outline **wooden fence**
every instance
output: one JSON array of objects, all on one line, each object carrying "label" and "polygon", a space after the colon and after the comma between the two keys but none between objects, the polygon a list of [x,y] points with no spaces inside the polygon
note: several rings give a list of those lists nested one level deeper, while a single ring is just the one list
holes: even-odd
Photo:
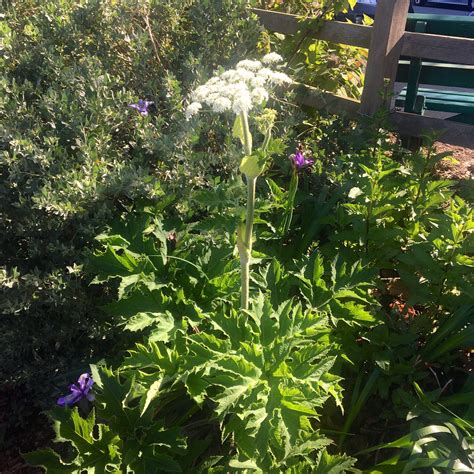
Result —
[{"label": "wooden fence", "polygon": [[[378,0],[374,27],[334,21],[322,21],[315,30],[309,30],[307,34],[312,38],[369,49],[365,81],[361,101],[339,96],[302,84],[296,86],[297,98],[300,103],[333,113],[345,112],[350,115],[371,115],[381,107],[389,107],[390,103],[384,103],[384,89],[392,92],[400,55],[459,64],[474,65],[474,39],[412,32],[405,31],[410,0]],[[390,110],[389,119],[394,129],[405,135],[418,136],[428,133],[436,133],[446,142],[474,148],[474,126],[451,121],[411,114],[396,110]],[[287,35],[295,35],[300,27],[300,19],[295,15],[257,9],[253,9],[267,29]]]}]

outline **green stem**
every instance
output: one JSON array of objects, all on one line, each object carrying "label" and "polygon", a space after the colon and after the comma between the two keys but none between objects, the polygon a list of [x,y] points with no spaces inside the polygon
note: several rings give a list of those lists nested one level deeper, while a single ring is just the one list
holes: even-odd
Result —
[{"label": "green stem", "polygon": [[[241,308],[247,310],[249,306],[250,265],[251,263],[252,241],[255,203],[255,193],[257,177],[250,178],[246,175],[247,183],[247,209],[245,227],[245,233],[243,237],[243,242],[238,246],[239,250],[241,266]],[[243,144],[245,157],[252,155],[252,137],[249,126],[248,120],[248,116],[246,112],[241,112],[240,116],[243,130]]]},{"label": "green stem", "polygon": [[240,116],[241,118],[243,130],[244,150],[244,154],[249,157],[252,153],[252,140],[248,122],[248,116],[246,112],[241,112]]},{"label": "green stem", "polygon": [[248,309],[249,303],[250,264],[251,263],[252,243],[255,205],[256,183],[257,179],[256,177],[252,178],[247,177],[247,207],[245,231],[243,247],[240,251],[241,269],[241,284],[242,288],[241,301],[241,305],[242,309]]},{"label": "green stem", "polygon": [[293,172],[288,193],[288,198],[286,206],[286,214],[283,222],[282,231],[282,238],[286,235],[289,230],[292,221],[294,209],[294,203],[296,194],[298,187],[298,180],[299,182],[298,171],[293,167]]},{"label": "green stem", "polygon": [[365,235],[366,233],[365,240],[365,252],[367,256],[369,252],[369,242],[370,226],[370,222],[372,215],[372,208],[373,204],[371,199],[368,205],[366,218],[365,227]]},{"label": "green stem", "polygon": [[262,145],[262,149],[265,153],[267,151],[269,143],[270,143],[271,135],[271,128],[270,128],[265,135],[264,140]]}]

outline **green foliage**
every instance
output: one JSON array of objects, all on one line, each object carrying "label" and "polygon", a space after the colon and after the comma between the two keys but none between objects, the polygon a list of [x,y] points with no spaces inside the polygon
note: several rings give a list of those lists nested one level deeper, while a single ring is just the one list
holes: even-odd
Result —
[{"label": "green foliage", "polygon": [[[465,248],[471,207],[452,193],[448,183],[436,181],[427,169],[419,171],[423,177],[409,181],[407,168],[427,157],[420,153],[412,163],[392,160],[380,151],[375,165],[364,164],[364,159],[375,155],[373,147],[360,152],[362,175],[342,155],[334,179],[327,168],[326,187],[344,187],[332,197],[322,194],[333,207],[326,208],[326,225],[333,226],[333,235],[320,234],[319,251],[309,250],[309,255],[295,259],[296,251],[270,258],[285,238],[298,250],[308,232],[301,229],[307,223],[301,214],[305,204],[295,191],[295,214],[288,235],[271,234],[265,229],[278,228],[287,195],[277,182],[269,179],[258,204],[256,255],[260,260],[252,282],[261,292],[248,313],[240,314],[232,308],[238,305],[238,268],[234,249],[235,237],[228,231],[240,217],[242,197],[240,180],[218,183],[215,189],[194,194],[196,222],[184,223],[175,219],[158,219],[153,209],[114,223],[98,239],[101,247],[88,262],[99,284],[109,283],[118,297],[105,308],[124,329],[145,338],[113,372],[104,369],[93,374],[99,384],[97,414],[119,439],[119,458],[128,460],[131,452],[144,463],[141,430],[160,422],[163,429],[177,429],[185,447],[180,455],[167,448],[162,452],[180,466],[181,471],[207,469],[258,472],[314,472],[346,472],[352,469],[351,459],[327,453],[326,447],[332,442],[321,433],[327,423],[338,435],[340,446],[358,451],[351,432],[357,431],[373,404],[393,403],[380,411],[387,421],[406,416],[415,405],[410,390],[410,380],[432,388],[431,379],[440,366],[459,367],[461,352],[472,345],[472,306],[442,291],[432,291],[415,302],[425,312],[412,322],[389,308],[386,299],[403,298],[403,294],[392,295],[384,286],[387,265],[419,271],[418,264],[401,258],[423,232],[429,235],[449,220],[452,233],[450,272]],[[391,472],[397,468],[462,466],[469,462],[469,422],[472,412],[468,384],[463,392],[453,390],[442,402],[466,409],[466,418],[461,422],[443,419],[436,422],[423,410],[411,418],[410,434],[401,433],[399,441],[363,450],[359,456],[370,459],[371,453],[384,447],[399,450],[396,455],[378,464],[373,472]],[[458,460],[450,465],[447,453],[461,437]],[[398,230],[384,239],[377,229],[392,229],[396,223]],[[446,269],[446,259],[437,253],[436,265]],[[343,402],[340,386],[347,385],[349,394]],[[150,463],[163,454],[149,451]],[[345,419],[330,406],[344,408]],[[469,281],[470,275],[459,272],[460,281]],[[352,203],[367,196],[357,209]],[[462,234],[455,234],[455,224],[461,226]],[[309,193],[305,199],[322,202]],[[405,181],[404,202],[399,198]],[[412,222],[419,226],[413,237]],[[202,446],[202,450],[192,451],[190,446]],[[405,278],[391,271],[396,280]],[[443,296],[430,306],[433,297]]]},{"label": "green foliage", "polygon": [[403,394],[407,403],[411,403],[412,407],[407,418],[410,423],[410,433],[394,441],[370,448],[367,452],[383,449],[399,448],[398,454],[384,461],[373,468],[363,472],[384,473],[401,472],[405,473],[414,472],[424,472],[427,468],[431,468],[438,472],[471,472],[474,468],[474,449],[473,424],[456,416],[451,412],[445,409],[437,400],[442,390],[425,395],[416,383],[415,390],[420,400],[417,400],[407,394]]},{"label": "green foliage", "polygon": [[[75,466],[103,469],[130,469],[136,472],[203,472],[208,464],[251,472],[311,472],[314,462],[323,473],[331,465],[335,472],[343,472],[354,463],[350,458],[328,455],[324,449],[332,442],[323,436],[315,426],[320,417],[322,407],[330,395],[340,400],[339,378],[329,372],[335,360],[327,340],[327,321],[323,316],[311,311],[305,311],[291,300],[275,310],[261,293],[243,319],[237,311],[209,314],[206,329],[194,334],[186,331],[186,324],[167,342],[150,342],[146,345],[137,345],[116,371],[93,368],[93,374],[98,386],[96,410],[98,423],[93,410],[85,421],[80,417],[77,410],[56,409],[52,412],[59,441],[68,440],[74,448],[76,458],[65,465],[73,472],[79,472]],[[63,462],[52,450],[27,454],[28,460],[53,472]]]},{"label": "green foliage", "polygon": [[[194,132],[183,120],[183,98],[196,80],[209,76],[216,67],[241,57],[256,43],[259,27],[249,18],[244,1],[205,1],[83,0],[13,0],[4,2],[0,19],[0,177],[0,222],[4,231],[0,239],[0,292],[1,296],[0,379],[23,393],[26,403],[20,405],[18,416],[28,415],[38,402],[44,409],[71,375],[84,369],[85,360],[119,352],[119,333],[101,308],[107,297],[99,286],[91,289],[83,267],[94,238],[104,225],[143,201],[155,203],[169,202],[177,190],[183,195],[204,183],[216,170],[228,175],[227,145],[220,140],[224,133],[215,124]],[[127,106],[140,98],[152,100],[156,105],[147,118]],[[12,415],[7,422],[12,426],[24,424]],[[38,388],[35,381],[39,379],[47,381]],[[12,433],[4,440],[16,441]]]},{"label": "green foliage", "polygon": [[[275,311],[262,295],[255,302],[247,321],[234,312],[229,316],[220,313],[211,320],[217,334],[225,336],[224,342],[204,332],[191,336],[187,363],[188,371],[185,383],[192,387],[194,397],[199,403],[206,393],[215,404],[215,413],[223,424],[223,438],[231,437],[236,445],[238,461],[244,464],[251,460],[262,472],[281,472],[283,465],[290,466],[301,457],[309,460],[312,453],[328,444],[312,427],[311,419],[319,419],[318,411],[330,394],[339,397],[338,379],[328,373],[334,362],[334,357],[327,357],[331,347],[319,340],[324,334],[325,320],[315,314],[305,313],[290,300]],[[231,466],[238,467],[235,461]]]},{"label": "green foliage", "polygon": [[[58,447],[24,455],[28,461],[52,472],[239,472],[338,473],[354,471],[355,459],[340,453],[357,455],[359,467],[367,472],[467,472],[473,469],[472,427],[474,420],[472,363],[473,331],[473,214],[468,192],[459,197],[456,183],[436,177],[436,165],[446,157],[430,147],[408,153],[385,132],[381,115],[368,125],[308,114],[306,122],[297,108],[274,123],[280,137],[268,143],[268,156],[254,156],[267,175],[258,183],[249,311],[239,312],[239,267],[235,231],[244,211],[244,185],[238,173],[239,125],[226,116],[204,121],[196,131],[183,120],[183,101],[194,84],[219,67],[253,54],[259,29],[247,12],[247,1],[45,1],[10,1],[0,19],[1,48],[0,149],[1,294],[1,379],[26,385],[23,395],[33,409],[37,398],[50,405],[68,378],[105,356],[108,362],[92,366],[96,399],[92,407],[51,410]],[[302,54],[287,40],[281,46],[300,80],[318,78],[317,86],[357,98],[360,91],[364,52],[307,41],[305,27],[295,39]],[[296,148],[296,137],[315,160],[314,167],[295,174],[287,155]],[[146,118],[126,106],[142,97],[156,104]],[[323,2],[320,18],[330,17],[348,6],[349,1]],[[278,6],[309,16],[315,3],[293,1]],[[261,50],[282,40],[260,35]],[[262,132],[262,119],[249,124]]]},{"label": "green foliage", "polygon": [[[355,98],[360,98],[362,93],[365,70],[367,62],[368,50],[351,46],[313,39],[309,33],[322,27],[322,20],[332,20],[355,5],[356,0],[324,0],[317,2],[309,2],[297,0],[287,0],[283,2],[266,1],[266,7],[298,15],[300,18],[298,32],[291,36],[284,36],[279,34],[263,36],[261,40],[261,47],[265,48],[272,43],[278,50],[282,50],[289,61],[289,66],[294,69],[298,82],[310,85],[322,90],[332,92],[338,95]],[[366,17],[363,22],[371,24],[370,18]]]}]

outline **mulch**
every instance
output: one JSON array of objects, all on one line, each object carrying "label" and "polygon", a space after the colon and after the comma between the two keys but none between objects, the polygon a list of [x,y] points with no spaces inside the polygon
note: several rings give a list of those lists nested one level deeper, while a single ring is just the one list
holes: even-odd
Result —
[{"label": "mulch", "polygon": [[451,160],[447,159],[442,160],[438,165],[437,170],[440,176],[445,179],[464,180],[470,180],[474,178],[474,149],[451,145],[439,142],[435,142],[437,152],[450,152],[456,161],[457,162],[452,162]]}]

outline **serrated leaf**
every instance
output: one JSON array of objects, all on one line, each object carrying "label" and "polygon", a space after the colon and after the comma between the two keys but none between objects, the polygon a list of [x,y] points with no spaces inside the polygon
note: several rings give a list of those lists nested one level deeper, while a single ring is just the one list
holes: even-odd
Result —
[{"label": "serrated leaf", "polygon": [[328,454],[326,450],[319,453],[315,468],[312,472],[315,474],[342,474],[354,466],[356,459],[348,457],[339,455],[332,455]]},{"label": "serrated leaf", "polygon": [[229,467],[240,470],[244,470],[251,469],[257,472],[262,472],[254,461],[251,460],[241,461],[234,459],[229,461]]},{"label": "serrated leaf", "polygon": [[139,331],[155,323],[156,319],[159,315],[159,313],[152,313],[140,312],[129,318],[125,325],[125,329],[134,332]]},{"label": "serrated leaf", "polygon": [[152,383],[152,384],[149,389],[148,389],[145,397],[141,399],[141,409],[140,416],[143,417],[143,416],[150,404],[159,394],[161,385],[162,385],[163,379],[159,379]]},{"label": "serrated leaf", "polygon": [[48,474],[55,474],[80,473],[82,467],[77,462],[77,458],[69,463],[64,463],[56,452],[49,448],[27,453],[23,453],[22,456],[30,465],[44,468]]}]

